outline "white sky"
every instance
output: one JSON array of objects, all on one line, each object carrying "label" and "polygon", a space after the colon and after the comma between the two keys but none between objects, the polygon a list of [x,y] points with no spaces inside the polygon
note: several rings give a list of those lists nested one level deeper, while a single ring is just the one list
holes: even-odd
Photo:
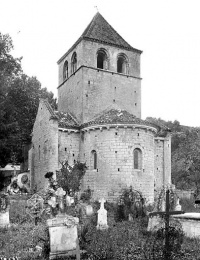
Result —
[{"label": "white sky", "polygon": [[12,38],[15,49],[12,53],[14,57],[23,56],[22,65],[24,72],[29,76],[36,76],[42,85],[57,96],[58,76],[57,61],[72,45],[79,37],[97,12],[96,5],[101,14],[130,45],[143,51],[141,58],[142,96],[142,119],[150,116],[173,121],[177,119],[182,125],[200,126],[200,31],[200,0],[194,0],[82,0],[0,0],[0,33],[8,33]]}]

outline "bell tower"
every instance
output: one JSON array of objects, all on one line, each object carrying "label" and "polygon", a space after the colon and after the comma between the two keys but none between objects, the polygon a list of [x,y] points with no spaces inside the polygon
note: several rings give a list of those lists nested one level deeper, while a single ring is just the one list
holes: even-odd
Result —
[{"label": "bell tower", "polygon": [[99,12],[94,17],[81,36],[75,43],[58,61],[59,71],[58,102],[58,110],[64,112],[69,112],[78,119],[79,123],[82,124],[87,122],[94,118],[103,111],[108,108],[117,107],[125,110],[141,119],[141,88],[140,65],[140,56],[142,51],[136,49],[129,45],[111,26],[102,16]]}]

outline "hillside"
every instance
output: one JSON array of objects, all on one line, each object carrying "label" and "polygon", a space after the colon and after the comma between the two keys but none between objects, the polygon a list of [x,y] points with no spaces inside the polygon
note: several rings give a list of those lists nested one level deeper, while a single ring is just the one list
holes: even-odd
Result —
[{"label": "hillside", "polygon": [[175,120],[174,122],[170,121],[166,121],[160,118],[147,117],[146,120],[159,125],[164,128],[166,127],[170,129],[171,133],[172,162],[172,183],[175,184],[178,189],[190,189],[194,190],[196,194],[200,194],[200,128],[196,127],[192,127],[180,125],[179,121]]}]

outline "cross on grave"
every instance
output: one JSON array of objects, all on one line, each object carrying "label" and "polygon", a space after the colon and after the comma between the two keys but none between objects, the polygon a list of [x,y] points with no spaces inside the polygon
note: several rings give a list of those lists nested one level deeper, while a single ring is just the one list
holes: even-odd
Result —
[{"label": "cross on grave", "polygon": [[174,215],[183,214],[186,212],[182,211],[170,211],[169,194],[169,188],[166,192],[166,210],[162,212],[153,212],[149,214],[150,217],[158,215],[163,216],[164,216],[165,220],[165,246],[164,259],[167,260],[169,259],[169,219],[170,215]]},{"label": "cross on grave", "polygon": [[98,214],[97,229],[103,230],[108,228],[107,221],[107,211],[104,207],[104,203],[107,201],[103,198],[98,201],[101,203],[100,209],[96,212],[98,212]]},{"label": "cross on grave", "polygon": [[103,198],[98,201],[101,203],[100,208],[103,209],[104,209],[104,203],[107,201]]}]

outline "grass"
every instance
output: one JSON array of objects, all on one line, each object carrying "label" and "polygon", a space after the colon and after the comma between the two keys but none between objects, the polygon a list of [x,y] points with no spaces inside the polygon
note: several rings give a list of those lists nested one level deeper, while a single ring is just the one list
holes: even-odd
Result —
[{"label": "grass", "polygon": [[[81,259],[96,260],[110,259],[115,260],[159,260],[164,259],[158,254],[162,253],[163,247],[163,241],[162,237],[158,239],[154,234],[146,231],[147,227],[148,217],[136,219],[132,222],[126,221],[117,222],[108,220],[109,225],[109,229],[105,231],[100,231],[96,229],[96,217],[94,216],[89,220],[85,221],[79,229],[79,236],[81,249],[88,251]],[[36,227],[33,221],[19,203],[14,203],[11,208],[10,214],[11,226],[9,229],[0,229],[0,256],[8,257],[18,256],[21,260],[32,259],[44,260],[48,259],[49,249],[49,240],[48,229],[46,225],[47,216],[43,215],[43,217]],[[173,255],[173,260],[200,260],[200,240],[196,239],[191,239],[184,237],[178,253],[176,247],[174,250],[176,254]],[[108,211],[108,217],[111,215],[112,207]],[[42,248],[42,252],[37,250],[38,246]],[[184,204],[189,206],[189,202]]]}]

